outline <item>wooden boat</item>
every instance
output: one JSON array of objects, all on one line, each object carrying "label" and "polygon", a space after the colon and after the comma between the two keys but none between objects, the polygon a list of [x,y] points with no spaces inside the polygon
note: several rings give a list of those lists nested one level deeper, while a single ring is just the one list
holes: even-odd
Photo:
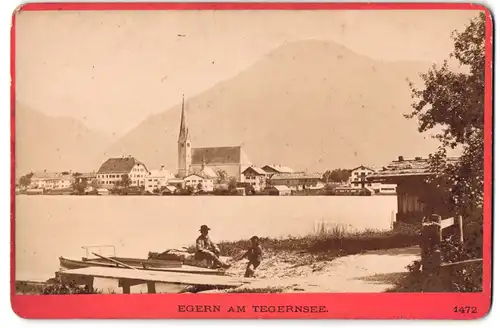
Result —
[{"label": "wooden boat", "polygon": [[62,257],[59,257],[60,266],[65,269],[78,269],[92,267],[120,268],[141,270],[156,271],[199,274],[220,275],[224,275],[224,271],[222,270],[211,269],[193,266],[184,265],[180,262],[173,261],[151,260],[131,258],[110,258],[126,265],[125,267],[117,263],[115,263],[98,258],[88,259],[83,257],[81,261],[77,260],[74,260]]}]

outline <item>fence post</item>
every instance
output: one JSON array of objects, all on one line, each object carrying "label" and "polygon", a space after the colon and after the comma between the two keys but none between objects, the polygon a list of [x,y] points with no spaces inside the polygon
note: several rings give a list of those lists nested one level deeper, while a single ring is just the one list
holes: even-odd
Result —
[{"label": "fence post", "polygon": [[421,243],[422,259],[422,269],[423,277],[427,283],[424,286],[425,291],[431,291],[436,288],[439,288],[439,271],[441,264],[441,259],[440,244],[442,240],[441,219],[440,215],[433,214],[431,217],[424,221],[422,225],[422,234],[421,232],[422,239]]},{"label": "fence post", "polygon": [[464,239],[463,222],[463,218],[460,214],[457,219],[458,219],[459,233],[459,238],[460,244],[462,244],[464,243]]}]

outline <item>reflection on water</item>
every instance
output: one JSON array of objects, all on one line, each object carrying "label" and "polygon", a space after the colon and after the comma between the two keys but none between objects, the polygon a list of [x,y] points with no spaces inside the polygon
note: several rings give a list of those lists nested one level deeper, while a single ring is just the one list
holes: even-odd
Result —
[{"label": "reflection on water", "polygon": [[343,225],[347,230],[389,229],[392,214],[396,212],[396,196],[351,197],[347,196],[267,197],[263,196],[245,197],[180,197],[130,196],[126,197],[106,196],[31,196],[21,195],[16,197],[16,278],[22,280],[42,280],[52,277],[59,268],[58,256],[63,256],[77,259],[85,256],[84,245],[115,245],[117,255],[127,257],[146,257],[149,251],[161,251],[171,247],[178,248],[194,243],[200,225],[207,224],[212,228],[211,234],[214,241],[246,239],[253,235],[276,237],[298,236],[312,233],[320,221],[328,226]]}]

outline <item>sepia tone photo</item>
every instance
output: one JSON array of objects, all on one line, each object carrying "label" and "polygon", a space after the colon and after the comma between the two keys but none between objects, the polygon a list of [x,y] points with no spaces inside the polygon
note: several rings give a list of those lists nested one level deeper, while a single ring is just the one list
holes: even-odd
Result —
[{"label": "sepia tone photo", "polygon": [[15,39],[15,293],[27,295],[82,294],[201,293],[334,293],[483,292],[484,111],[485,103],[485,13],[477,10],[268,10],[47,11],[17,11]]}]

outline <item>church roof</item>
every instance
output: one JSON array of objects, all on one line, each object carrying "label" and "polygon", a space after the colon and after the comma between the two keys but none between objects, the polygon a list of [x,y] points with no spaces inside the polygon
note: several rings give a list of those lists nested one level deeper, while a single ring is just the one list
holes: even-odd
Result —
[{"label": "church roof", "polygon": [[216,147],[196,148],[192,148],[192,159],[191,164],[195,165],[208,164],[241,164],[242,159],[244,159],[242,155],[242,151],[240,145],[235,147]]},{"label": "church roof", "polygon": [[97,173],[99,174],[108,173],[129,173],[135,165],[140,164],[145,165],[133,157],[129,156],[130,157],[116,158],[110,158],[102,164]]}]

